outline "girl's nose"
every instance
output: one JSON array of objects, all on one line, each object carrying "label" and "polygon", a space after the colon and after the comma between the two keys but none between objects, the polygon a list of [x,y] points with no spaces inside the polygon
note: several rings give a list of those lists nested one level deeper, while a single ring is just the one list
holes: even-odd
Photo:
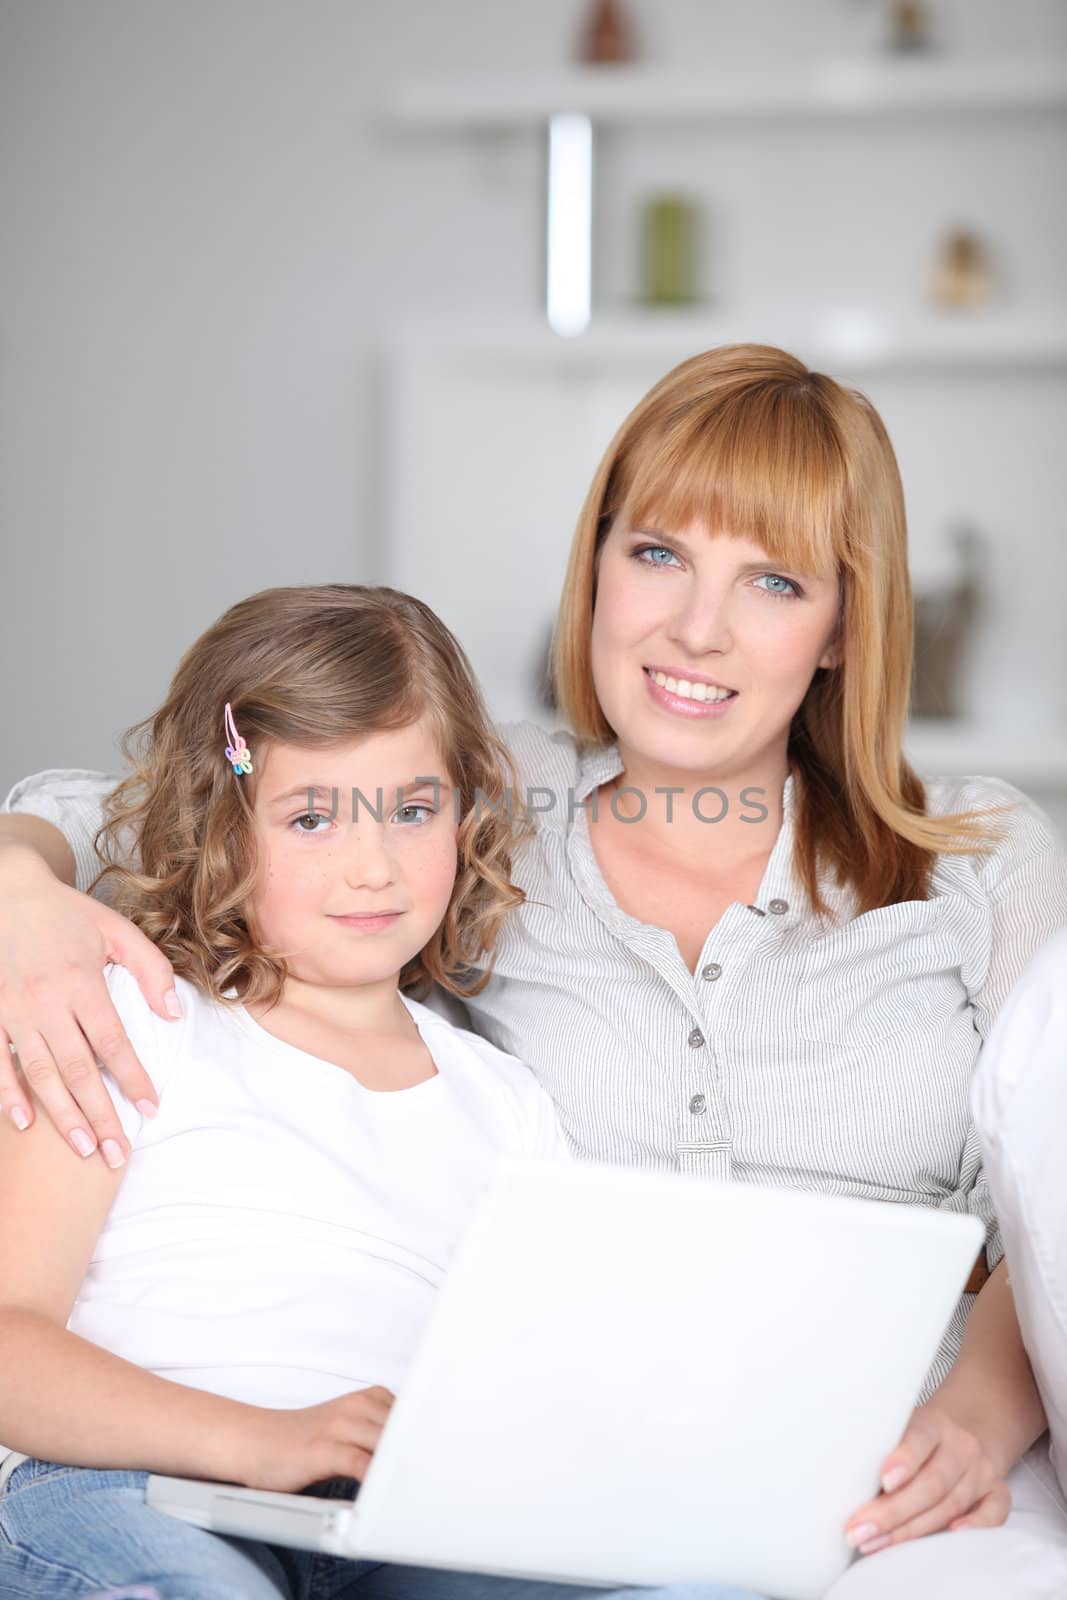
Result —
[{"label": "girl's nose", "polygon": [[349,886],[377,889],[387,887],[393,880],[393,863],[388,849],[384,827],[371,824],[351,829],[347,844],[344,866],[344,876]]}]

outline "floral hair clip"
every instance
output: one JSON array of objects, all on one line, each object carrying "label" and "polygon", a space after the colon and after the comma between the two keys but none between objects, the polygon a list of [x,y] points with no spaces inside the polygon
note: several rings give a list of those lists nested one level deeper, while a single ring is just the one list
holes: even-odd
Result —
[{"label": "floral hair clip", "polygon": [[225,706],[225,725],[227,737],[232,739],[232,744],[227,744],[225,752],[227,759],[231,762],[235,775],[249,774],[253,772],[252,759],[246,743],[242,736],[238,734],[232,714],[231,705],[228,701]]}]

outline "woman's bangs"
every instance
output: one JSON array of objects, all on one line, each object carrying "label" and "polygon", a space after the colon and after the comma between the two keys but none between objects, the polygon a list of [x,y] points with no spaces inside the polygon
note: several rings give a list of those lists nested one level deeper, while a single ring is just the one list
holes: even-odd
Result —
[{"label": "woman's bangs", "polygon": [[[764,405],[740,403],[716,414],[673,419],[662,431],[649,429],[627,451],[619,507],[624,525],[668,534],[701,522],[711,532],[747,538],[764,547],[770,560],[789,568],[828,578],[837,572],[844,558],[846,462],[833,431],[818,414],[813,414],[809,396],[806,404]],[[751,402],[766,401],[767,396],[749,396]]]}]

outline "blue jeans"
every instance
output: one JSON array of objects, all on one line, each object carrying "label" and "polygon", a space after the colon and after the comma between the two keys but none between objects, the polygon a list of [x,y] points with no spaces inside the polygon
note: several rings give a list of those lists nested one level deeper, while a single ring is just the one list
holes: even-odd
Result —
[{"label": "blue jeans", "polygon": [[[584,1600],[630,1594],[652,1600],[757,1600],[736,1590],[710,1585],[651,1590],[610,1591],[359,1561],[210,1533],[162,1513],[144,1503],[148,1473],[69,1467],[32,1458],[16,1467],[0,1496],[0,1594],[7,1600],[86,1600],[111,1590],[131,1590],[128,1600],[272,1600]],[[354,1481],[337,1478],[303,1491],[325,1498],[352,1498],[358,1489]]]}]

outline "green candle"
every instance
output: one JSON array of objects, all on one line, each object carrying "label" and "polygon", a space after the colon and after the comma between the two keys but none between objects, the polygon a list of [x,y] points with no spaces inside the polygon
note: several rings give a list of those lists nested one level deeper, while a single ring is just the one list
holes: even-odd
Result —
[{"label": "green candle", "polygon": [[678,195],[658,195],[646,201],[643,217],[643,299],[649,304],[684,304],[694,300],[694,208]]}]

